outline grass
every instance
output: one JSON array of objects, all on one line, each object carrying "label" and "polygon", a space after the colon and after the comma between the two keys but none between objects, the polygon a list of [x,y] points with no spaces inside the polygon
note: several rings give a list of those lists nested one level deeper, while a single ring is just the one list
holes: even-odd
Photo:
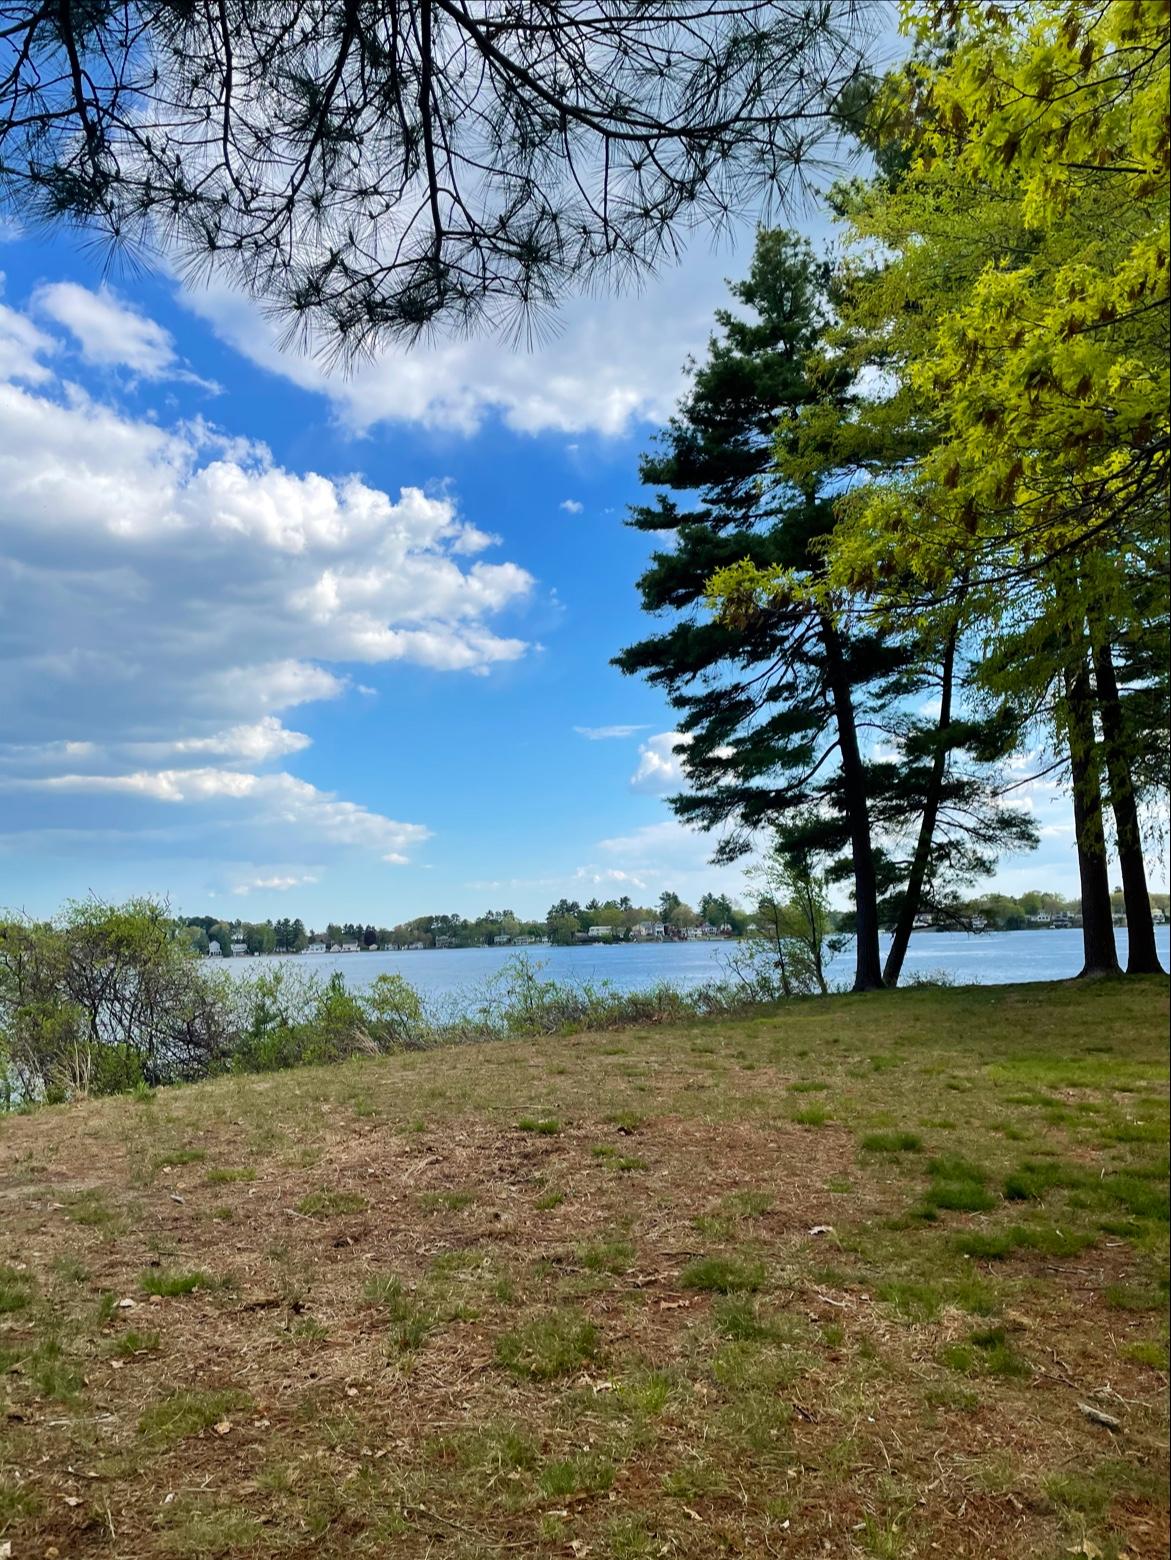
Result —
[{"label": "grass", "polygon": [[141,1288],[149,1295],[164,1298],[172,1298],[190,1294],[198,1290],[210,1290],[217,1287],[216,1280],[204,1270],[183,1271],[155,1268],[145,1270],[140,1277]]},{"label": "grass", "polygon": [[[0,1537],[18,1555],[123,1553],[138,1560],[312,1553],[318,1560],[578,1554],[600,1560],[743,1556],[1117,1556],[1166,1553],[1167,983],[1152,980],[991,989],[927,990],[793,1002],[749,1018],[657,1018],[643,1029],[478,1044],[214,1082],[4,1118],[0,1266]],[[1096,1402],[1123,1427],[1114,1434],[1078,1410]]]},{"label": "grass", "polygon": [[325,1218],[362,1212],[369,1206],[366,1198],[359,1194],[337,1191],[317,1190],[301,1198],[296,1207],[296,1211],[303,1216],[313,1218]]},{"label": "grass", "polygon": [[923,1141],[919,1134],[910,1131],[884,1132],[867,1133],[860,1141],[861,1150],[872,1153],[894,1154],[920,1151],[923,1147]]},{"label": "grass", "polygon": [[765,1270],[762,1263],[746,1261],[727,1256],[712,1256],[691,1261],[682,1271],[679,1282],[684,1288],[726,1294],[757,1291],[763,1287],[765,1280]]},{"label": "grass", "polygon": [[519,1327],[504,1332],[497,1341],[496,1358],[498,1363],[516,1374],[540,1380],[550,1380],[578,1369],[594,1358],[599,1346],[599,1331],[596,1325],[577,1310],[567,1309],[535,1317]]},{"label": "grass", "polygon": [[231,1426],[231,1415],[247,1410],[252,1404],[247,1393],[234,1389],[213,1390],[181,1389],[172,1392],[152,1403],[143,1411],[138,1422],[138,1433],[153,1446],[162,1446],[196,1435],[218,1426]]}]

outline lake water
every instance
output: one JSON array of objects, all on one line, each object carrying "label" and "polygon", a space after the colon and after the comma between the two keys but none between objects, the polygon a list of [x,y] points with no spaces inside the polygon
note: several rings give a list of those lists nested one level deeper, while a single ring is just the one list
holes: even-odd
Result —
[{"label": "lake water", "polygon": [[[426,998],[447,998],[481,987],[508,959],[522,953],[543,967],[543,977],[569,983],[608,981],[621,990],[637,990],[665,981],[681,989],[720,979],[735,945],[717,941],[596,946],[461,949],[312,955],[274,958],[227,959],[220,966],[235,974],[255,973],[275,962],[326,976],[339,971],[352,989],[363,989],[383,972],[399,973]],[[974,933],[923,932],[913,935],[904,966],[903,979],[919,974],[945,973],[957,984],[998,984],[1072,978],[1082,966],[1082,942],[1080,929]],[[830,964],[831,983],[848,989],[853,973],[852,947]],[[1163,967],[1169,966],[1169,927],[1155,928]],[[1125,964],[1127,931],[1116,930],[1121,963]]]}]

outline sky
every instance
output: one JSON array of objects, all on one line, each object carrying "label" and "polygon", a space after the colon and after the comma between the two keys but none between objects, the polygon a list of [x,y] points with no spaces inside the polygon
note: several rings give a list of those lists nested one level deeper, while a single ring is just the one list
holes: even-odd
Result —
[{"label": "sky", "polygon": [[[694,903],[705,890],[742,893],[743,869],[708,865],[715,841],[677,824],[664,799],[683,778],[664,696],[608,664],[617,650],[647,633],[635,586],[652,544],[623,523],[628,505],[639,498],[638,458],[683,391],[688,354],[701,354],[729,278],[745,270],[750,231],[714,248],[699,240],[682,266],[627,297],[571,300],[553,337],[532,350],[482,338],[385,353],[346,378],[279,344],[263,310],[220,285],[194,293],[164,270],[115,268],[80,237],[6,232],[0,252],[0,906],[48,916],[69,897],[165,896],[177,912],[254,920],[283,915],[392,924],[425,911],[477,914],[490,907],[541,916],[555,899],[624,896],[649,904],[668,888]],[[1077,891],[1068,804],[1049,787],[1031,786],[1018,796],[1037,809],[1043,844],[1030,858],[1004,861],[995,886]],[[822,242],[828,230],[815,212],[795,222]]]}]

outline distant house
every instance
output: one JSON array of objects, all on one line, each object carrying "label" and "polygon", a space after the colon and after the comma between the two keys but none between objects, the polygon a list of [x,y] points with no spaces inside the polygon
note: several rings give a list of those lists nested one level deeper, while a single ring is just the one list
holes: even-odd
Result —
[{"label": "distant house", "polygon": [[208,957],[222,957],[222,950],[219,942],[215,940],[209,940]]},{"label": "distant house", "polygon": [[934,920],[932,915],[927,912],[921,912],[915,916],[913,923],[913,930],[927,930],[934,929]]},{"label": "distant house", "polygon": [[665,936],[665,924],[660,921],[645,921],[636,924],[632,930],[634,936],[644,939],[662,940]]},{"label": "distant house", "polygon": [[233,957],[243,957],[248,955],[249,951],[247,943],[243,940],[233,939],[230,945],[231,953]]},{"label": "distant house", "polygon": [[509,945],[513,942],[513,938],[509,934],[501,933],[493,936],[491,940],[493,945],[498,946],[504,946]]},{"label": "distant house", "polygon": [[305,952],[309,954],[324,954],[327,950],[325,941],[322,939],[314,939],[308,943]]},{"label": "distant house", "polygon": [[[456,941],[454,937],[437,935],[434,939],[434,945],[436,949],[445,948],[452,948],[456,946]],[[423,946],[420,944],[412,946]]]},{"label": "distant house", "polygon": [[340,952],[356,952],[361,951],[360,944],[356,941],[347,941],[340,945]]},{"label": "distant house", "polygon": [[597,925],[589,927],[587,935],[590,940],[608,940],[613,936],[614,928],[608,925]]},{"label": "distant house", "polygon": [[1053,917],[1049,911],[1039,911],[1026,917],[1026,921],[1030,925],[1041,927],[1050,927],[1053,922]]},{"label": "distant house", "polygon": [[1167,914],[1160,908],[1152,908],[1152,919],[1154,924],[1159,925],[1166,924],[1168,919]]},{"label": "distant house", "polygon": [[534,944],[538,940],[534,937],[529,935],[518,935],[513,941],[516,946],[529,946]]},{"label": "distant house", "polygon": [[421,941],[416,941],[407,945],[408,951],[414,951],[423,950],[426,948],[426,944]]}]

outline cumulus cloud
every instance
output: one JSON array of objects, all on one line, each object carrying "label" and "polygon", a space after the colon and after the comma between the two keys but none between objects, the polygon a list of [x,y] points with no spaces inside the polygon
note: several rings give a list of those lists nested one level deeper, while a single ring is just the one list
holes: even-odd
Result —
[{"label": "cumulus cloud", "polygon": [[[216,741],[225,725],[251,725],[294,704],[339,694],[345,680],[320,662],[412,663],[440,670],[481,672],[526,653],[526,641],[491,627],[494,617],[526,601],[534,580],[519,564],[480,557],[495,540],[460,517],[453,498],[405,486],[395,497],[353,476],[338,479],[283,469],[260,447],[222,438],[201,424],[165,428],[91,399],[73,386],[32,386],[0,383],[0,483],[5,493],[5,546],[0,562],[0,604],[6,628],[6,668],[0,691],[0,725],[31,740],[63,740]],[[255,740],[295,750],[268,725]]]},{"label": "cumulus cloud", "polygon": [[718,836],[696,830],[673,818],[638,827],[622,835],[602,839],[594,845],[595,861],[577,868],[577,878],[600,886],[625,882],[632,886],[623,893],[639,889],[656,895],[666,889],[678,892],[684,900],[696,904],[704,892],[726,893],[734,898],[744,894],[744,866],[712,866],[710,859],[719,842]]},{"label": "cumulus cloud", "polygon": [[219,822],[296,837],[299,842],[309,841],[377,853],[387,863],[400,864],[408,859],[408,852],[432,836],[426,825],[395,821],[286,773],[261,774],[225,768],[201,767],[186,769],[141,770],[118,773],[63,773],[0,780],[0,788],[57,794],[122,795],[141,802],[212,807]]},{"label": "cumulus cloud", "polygon": [[[500,618],[525,606],[535,582],[519,563],[485,557],[500,540],[461,516],[452,495],[409,486],[388,493],[353,475],[338,478],[280,467],[263,446],[196,421],[166,426],[95,398],[59,375],[60,341],[40,327],[46,320],[67,326],[88,362],[122,365],[147,378],[172,377],[181,368],[168,335],[112,297],[60,283],[37,292],[38,321],[0,305],[0,488],[5,492],[0,572],[1,657],[0,730],[21,740],[0,745],[0,787],[5,791],[5,849],[79,834],[115,851],[125,840],[162,842],[191,855],[229,848],[235,861],[287,859],[289,839],[402,864],[431,835],[426,824],[400,821],[272,768],[308,747],[310,738],[281,719],[290,708],[342,696],[352,684],[341,663],[397,664],[481,675],[528,652],[527,640],[497,627]],[[258,869],[239,878],[289,876],[285,869]]]},{"label": "cumulus cloud", "polygon": [[[53,339],[41,331],[24,315],[6,305],[0,304],[0,381],[21,380],[30,383],[42,383],[53,378],[52,369],[42,360],[54,351],[56,344]],[[0,285],[4,279],[0,273]]]},{"label": "cumulus cloud", "polygon": [[646,724],[613,724],[593,727],[585,726],[574,726],[574,732],[590,741],[624,739],[648,728]]},{"label": "cumulus cloud", "polygon": [[683,789],[687,784],[683,763],[684,754],[692,739],[689,735],[676,732],[668,732],[653,736],[640,744],[638,763],[630,779],[630,787],[636,791],[653,795],[665,795]]},{"label": "cumulus cloud", "polygon": [[137,756],[148,758],[161,758],[200,753],[221,756],[244,762],[262,763],[270,759],[301,751],[311,745],[311,740],[306,734],[285,728],[277,716],[267,715],[254,723],[238,725],[204,737],[181,738],[166,742],[127,744],[129,751]]},{"label": "cumulus cloud", "polygon": [[95,291],[69,281],[43,284],[33,295],[33,308],[65,329],[71,334],[84,361],[96,367],[123,367],[144,380],[182,380],[215,391],[220,387],[198,378],[180,363],[170,332],[122,300],[105,284]]},{"label": "cumulus cloud", "polygon": [[583,512],[584,506],[580,501],[570,498],[562,501],[559,506],[562,511],[572,515],[578,515]]}]

